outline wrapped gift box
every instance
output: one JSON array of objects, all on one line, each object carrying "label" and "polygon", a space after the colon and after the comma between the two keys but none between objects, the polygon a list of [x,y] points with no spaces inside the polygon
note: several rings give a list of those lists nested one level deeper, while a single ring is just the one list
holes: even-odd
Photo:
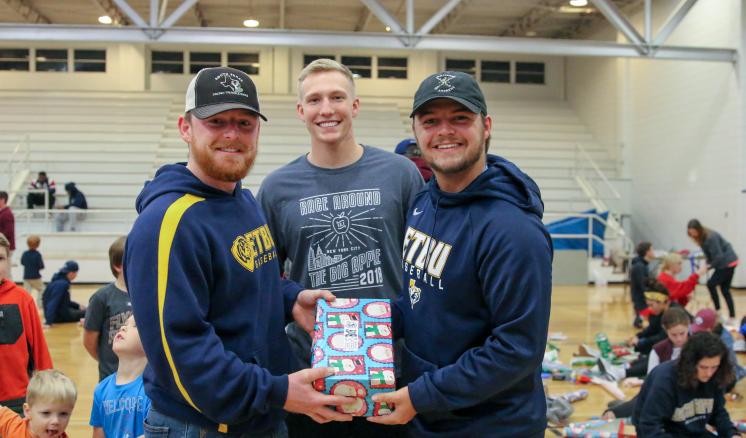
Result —
[{"label": "wrapped gift box", "polygon": [[356,397],[355,403],[336,408],[340,411],[357,416],[373,416],[389,414],[392,410],[384,403],[374,403],[371,398],[375,393],[395,391],[395,384],[390,301],[386,299],[349,299],[337,298],[332,304],[320,299],[317,304],[316,322],[312,348],[312,367],[331,367],[336,369],[336,374],[314,382],[315,389],[323,393]]}]

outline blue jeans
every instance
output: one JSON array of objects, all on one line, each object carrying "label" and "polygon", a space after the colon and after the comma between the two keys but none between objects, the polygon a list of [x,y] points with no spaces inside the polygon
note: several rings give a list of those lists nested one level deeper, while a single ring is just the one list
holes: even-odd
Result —
[{"label": "blue jeans", "polygon": [[200,426],[170,417],[160,413],[151,407],[144,424],[144,434],[145,438],[288,438],[288,433],[285,423],[281,422],[274,430],[260,433],[228,434],[221,433],[216,430],[201,428]]}]

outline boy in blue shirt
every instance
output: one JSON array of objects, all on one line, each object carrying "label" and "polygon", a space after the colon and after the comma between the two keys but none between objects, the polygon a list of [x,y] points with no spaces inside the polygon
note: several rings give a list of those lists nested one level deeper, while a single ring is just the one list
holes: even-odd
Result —
[{"label": "boy in blue shirt", "polygon": [[37,235],[30,235],[27,239],[27,245],[29,249],[22,254],[21,259],[21,263],[24,267],[23,282],[23,288],[27,291],[32,294],[36,302],[37,307],[41,308],[41,294],[44,289],[44,287],[40,272],[44,267],[43,259],[41,254],[38,250],[40,243],[40,237]]},{"label": "boy in blue shirt", "polygon": [[119,359],[117,371],[99,383],[95,389],[92,410],[89,424],[94,427],[93,438],[136,438],[144,435],[144,421],[150,408],[150,401],[145,393],[142,375],[147,361],[134,318],[130,316],[125,324],[120,329],[113,341],[113,349]]}]

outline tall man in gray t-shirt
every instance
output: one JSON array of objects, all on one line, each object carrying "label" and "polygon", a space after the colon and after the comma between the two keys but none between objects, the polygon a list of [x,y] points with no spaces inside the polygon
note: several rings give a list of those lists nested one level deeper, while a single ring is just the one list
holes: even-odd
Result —
[{"label": "tall man in gray t-shirt", "polygon": [[[352,74],[348,68],[332,60],[320,59],[311,63],[301,72],[298,82],[299,101],[296,108],[311,137],[311,151],[267,176],[258,194],[277,248],[281,264],[290,260],[289,278],[309,288],[331,290],[337,297],[382,298],[394,299],[402,288],[401,255],[406,215],[414,195],[423,188],[423,180],[415,165],[405,157],[357,143],[354,137],[352,123],[359,110]],[[320,426],[301,418],[288,418],[289,436],[383,436],[395,436],[397,432],[359,419],[350,423],[335,423]],[[292,325],[287,330],[295,351],[305,363],[309,363],[311,340],[307,333]]]}]

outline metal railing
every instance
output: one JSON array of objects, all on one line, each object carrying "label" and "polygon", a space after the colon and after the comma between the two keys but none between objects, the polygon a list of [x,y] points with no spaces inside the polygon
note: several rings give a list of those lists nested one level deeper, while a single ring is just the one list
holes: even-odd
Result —
[{"label": "metal railing", "polygon": [[[79,232],[81,226],[85,228],[91,228],[84,225],[88,222],[93,222],[107,218],[114,218],[121,224],[123,228],[129,229],[137,216],[137,212],[133,209],[65,209],[61,207],[55,208],[47,208],[45,203],[44,208],[26,209],[14,209],[13,212],[16,219],[16,225],[25,228],[21,234],[26,234],[31,233],[34,223],[38,224],[36,229],[41,232],[52,232],[57,231],[57,218],[63,215],[77,215],[76,219]],[[38,225],[41,225],[42,230],[38,230]],[[68,220],[63,221],[67,225]]]},{"label": "metal railing", "polygon": [[[606,200],[619,200],[623,197],[607,176],[581,143],[575,143],[575,155],[573,169],[573,175],[575,180],[579,187],[588,198],[588,200],[595,209],[602,212],[608,211],[607,229],[613,231],[622,241],[622,248],[625,253],[630,253],[634,249],[634,244],[627,234],[621,222],[621,218],[613,211],[609,207]],[[592,179],[600,181],[602,185],[610,195],[602,195],[601,192],[592,181]],[[589,172],[593,178],[587,176]]]},{"label": "metal railing", "polygon": [[29,171],[30,141],[29,135],[25,134],[22,138],[14,147],[6,159],[5,169],[5,173],[7,177],[7,186],[9,194],[8,204],[12,204],[18,191],[24,186]]},{"label": "metal railing", "polygon": [[602,245],[605,251],[607,245],[607,241],[593,234],[593,229],[594,221],[598,222],[604,226],[613,233],[617,233],[616,238],[618,235],[618,231],[610,227],[610,222],[598,214],[581,213],[567,212],[569,213],[554,212],[544,214],[545,219],[554,217],[563,219],[568,218],[585,218],[587,221],[587,233],[563,234],[550,233],[551,239],[580,239],[587,240],[587,253],[590,260],[593,256],[593,243],[596,242]]}]

